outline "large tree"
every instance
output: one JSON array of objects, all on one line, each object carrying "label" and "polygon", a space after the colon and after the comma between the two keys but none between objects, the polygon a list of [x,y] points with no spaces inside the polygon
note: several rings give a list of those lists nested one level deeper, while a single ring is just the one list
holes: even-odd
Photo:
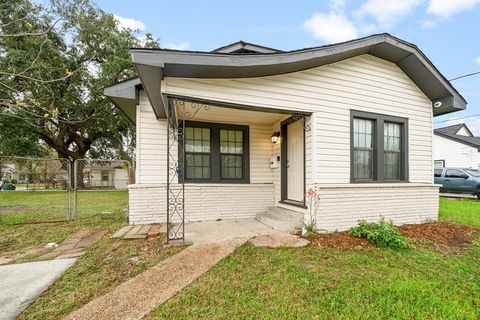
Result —
[{"label": "large tree", "polygon": [[[10,0],[0,4],[0,117],[14,119],[22,128],[26,127],[30,141],[41,141],[54,150],[59,158],[67,158],[72,161],[85,158],[90,151],[93,156],[126,156],[125,143],[134,141],[132,126],[103,94],[103,88],[108,85],[135,76],[129,53],[130,47],[158,47],[160,43],[149,34],[141,36],[134,30],[122,29],[111,14],[106,13],[86,0],[51,0],[45,7],[31,0]],[[17,132],[18,136],[26,132],[22,129]]]}]

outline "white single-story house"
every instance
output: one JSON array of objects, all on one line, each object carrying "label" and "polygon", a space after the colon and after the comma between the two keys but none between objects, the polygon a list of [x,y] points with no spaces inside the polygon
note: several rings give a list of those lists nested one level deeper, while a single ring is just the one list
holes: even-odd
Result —
[{"label": "white single-story house", "polygon": [[88,189],[94,189],[98,188],[105,189],[113,189],[118,190],[127,189],[128,184],[134,179],[130,179],[129,169],[124,163],[112,161],[106,165],[103,163],[88,163],[83,169],[84,186]]},{"label": "white single-story house", "polygon": [[319,197],[315,228],[329,231],[349,229],[361,220],[378,221],[381,215],[397,224],[417,223],[438,218],[438,186],[433,184],[433,116],[466,109],[466,101],[423,53],[414,45],[387,34],[378,34],[337,44],[290,51],[283,51],[240,41],[208,52],[161,49],[131,49],[132,57],[138,77],[107,87],[104,92],[136,126],[136,183],[129,186],[129,208],[130,224],[142,224],[168,221],[182,226],[170,235],[171,239],[183,234],[182,222],[224,219],[257,218],[263,222],[282,228],[286,219],[309,221],[307,192],[311,187]]},{"label": "white single-story house", "polygon": [[451,167],[468,168],[480,168],[480,137],[476,137],[465,123],[434,129],[434,156],[435,168]]},{"label": "white single-story house", "polygon": [[5,164],[1,164],[0,171],[0,178],[2,178],[2,180],[7,180],[9,181],[13,179],[18,181],[19,179],[19,173],[14,163],[7,163]]}]

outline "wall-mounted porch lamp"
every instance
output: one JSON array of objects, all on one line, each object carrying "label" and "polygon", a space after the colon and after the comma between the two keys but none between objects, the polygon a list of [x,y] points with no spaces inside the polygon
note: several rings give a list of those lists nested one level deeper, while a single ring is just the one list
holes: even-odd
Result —
[{"label": "wall-mounted porch lamp", "polygon": [[280,132],[278,131],[274,131],[271,137],[272,143],[275,144],[279,141],[280,136]]}]

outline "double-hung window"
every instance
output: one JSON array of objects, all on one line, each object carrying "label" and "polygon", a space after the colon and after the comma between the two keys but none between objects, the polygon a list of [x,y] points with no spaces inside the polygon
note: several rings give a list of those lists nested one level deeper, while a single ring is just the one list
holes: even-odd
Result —
[{"label": "double-hung window", "polygon": [[353,174],[356,180],[372,180],[374,175],[374,145],[375,121],[370,119],[354,118],[354,131],[353,135],[354,139],[353,152]]},{"label": "double-hung window", "polygon": [[180,179],[184,179],[185,182],[240,183],[249,183],[249,172],[248,168],[249,158],[249,131],[247,126],[210,123],[187,121],[185,124],[185,147],[184,158],[179,160],[184,162],[185,175],[180,174]]},{"label": "double-hung window", "polygon": [[209,180],[211,177],[211,128],[185,127],[185,155],[186,163],[185,161],[186,174],[185,176],[186,180]]},{"label": "double-hung window", "polygon": [[352,182],[385,182],[408,181],[408,140],[408,120],[404,118],[394,117],[385,115],[355,111],[351,111],[351,178]]}]

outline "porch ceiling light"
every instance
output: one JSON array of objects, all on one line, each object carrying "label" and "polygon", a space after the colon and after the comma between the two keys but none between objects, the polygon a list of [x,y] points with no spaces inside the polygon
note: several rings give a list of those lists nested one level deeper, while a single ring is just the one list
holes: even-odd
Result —
[{"label": "porch ceiling light", "polygon": [[272,143],[275,144],[279,141],[280,136],[280,132],[278,131],[274,131],[272,137],[271,135]]}]

